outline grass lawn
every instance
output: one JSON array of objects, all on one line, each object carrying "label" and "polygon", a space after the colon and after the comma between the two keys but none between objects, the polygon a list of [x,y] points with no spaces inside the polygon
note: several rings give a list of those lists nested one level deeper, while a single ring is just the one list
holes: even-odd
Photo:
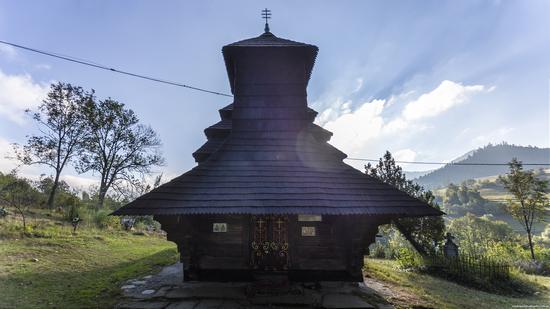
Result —
[{"label": "grass lawn", "polygon": [[510,297],[488,293],[465,287],[461,285],[431,276],[424,274],[402,271],[398,270],[396,262],[388,260],[373,259],[369,258],[365,260],[365,271],[366,275],[379,281],[383,281],[389,289],[400,290],[403,295],[414,295],[405,301],[395,299],[395,304],[397,308],[429,307],[436,308],[470,308],[474,309],[487,308],[513,308],[513,306],[518,306],[546,308],[550,305],[550,277],[536,276],[526,276],[528,280],[536,282],[540,287],[537,295],[519,298]]},{"label": "grass lawn", "polygon": [[177,260],[177,252],[174,244],[166,241],[162,235],[142,236],[118,230],[102,230],[90,228],[81,228],[73,236],[70,224],[63,224],[57,220],[41,220],[41,227],[35,229],[38,236],[30,237],[15,236],[13,225],[0,220],[0,308],[109,308],[115,303],[120,291],[120,285],[124,281],[150,272]]}]

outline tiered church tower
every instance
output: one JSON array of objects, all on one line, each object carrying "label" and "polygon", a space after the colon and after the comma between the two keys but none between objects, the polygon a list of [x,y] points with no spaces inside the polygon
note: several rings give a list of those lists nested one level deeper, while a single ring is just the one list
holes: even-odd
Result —
[{"label": "tiered church tower", "polygon": [[192,155],[199,164],[191,170],[131,202],[114,213],[118,215],[154,215],[168,235],[168,239],[177,243],[184,267],[185,280],[251,280],[258,274],[268,272],[287,277],[291,280],[347,280],[362,281],[363,256],[374,239],[379,225],[388,223],[394,218],[439,215],[440,211],[343,163],[346,155],[326,142],[333,134],[312,123],[317,113],[307,106],[307,87],[318,51],[316,46],[280,38],[271,33],[266,22],[266,31],[257,37],[223,46],[223,54],[231,90],[234,95],[233,103],[220,110],[221,121],[205,130],[208,141]]}]

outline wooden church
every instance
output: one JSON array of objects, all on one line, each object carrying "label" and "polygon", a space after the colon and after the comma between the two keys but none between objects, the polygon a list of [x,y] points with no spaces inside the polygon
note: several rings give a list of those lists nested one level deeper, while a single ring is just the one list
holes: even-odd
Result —
[{"label": "wooden church", "polygon": [[152,215],[162,226],[169,240],[177,243],[184,269],[184,280],[221,281],[253,280],[257,275],[278,274],[292,281],[362,281],[363,257],[374,240],[379,225],[388,223],[394,218],[440,215],[440,211],[343,163],[347,155],[327,143],[333,134],[313,123],[317,113],[307,106],[307,88],[318,51],[316,46],[280,38],[271,33],[266,22],[266,32],[257,37],[240,41],[224,46],[222,50],[231,90],[234,96],[233,102],[219,111],[222,120],[204,130],[208,141],[193,154],[197,163],[196,167],[117,210],[114,215]]}]

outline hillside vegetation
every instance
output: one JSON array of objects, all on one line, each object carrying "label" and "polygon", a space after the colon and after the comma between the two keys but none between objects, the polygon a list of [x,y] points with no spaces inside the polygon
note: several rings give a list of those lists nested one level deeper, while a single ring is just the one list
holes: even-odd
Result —
[{"label": "hillside vegetation", "polygon": [[515,306],[546,307],[550,302],[550,277],[524,275],[524,279],[537,287],[538,291],[531,296],[519,297],[512,297],[489,293],[471,288],[426,274],[416,272],[400,270],[397,261],[367,258],[365,262],[365,271],[367,286],[369,286],[369,277],[383,282],[383,296],[387,299],[397,308],[438,308],[461,309],[496,308],[510,308]]},{"label": "hillside vegetation", "polygon": [[[510,194],[498,180],[498,174],[493,176],[483,177],[475,179],[469,179],[459,184],[452,183],[445,187],[434,190],[438,202],[443,208],[449,218],[456,218],[469,213],[479,216],[489,216],[494,220],[498,220],[503,221],[510,225],[514,231],[522,233],[523,229],[516,220],[511,217],[505,210],[508,200],[513,197]],[[550,169],[540,169],[535,171],[536,178],[545,180],[550,180]],[[541,233],[549,222],[546,220],[542,222],[536,222],[534,226],[535,233]],[[545,217],[550,218],[550,213]]]},{"label": "hillside vegetation", "polygon": [[[468,153],[461,157],[453,160],[453,163],[508,163],[514,157],[525,163],[550,163],[550,148],[527,147],[514,145],[504,143],[496,145],[488,145]],[[444,187],[452,183],[457,184],[469,179],[485,177],[504,174],[508,171],[508,166],[504,165],[477,165],[473,166],[457,165],[448,164],[442,167],[416,179],[415,182],[427,188],[437,188]],[[525,169],[533,169],[548,168],[548,166],[542,165],[525,166]]]}]

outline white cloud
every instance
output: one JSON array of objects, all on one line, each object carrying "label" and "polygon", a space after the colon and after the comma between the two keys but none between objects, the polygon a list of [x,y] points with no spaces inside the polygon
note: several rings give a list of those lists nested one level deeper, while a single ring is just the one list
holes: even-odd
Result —
[{"label": "white cloud", "polygon": [[98,179],[89,178],[75,175],[70,175],[66,174],[68,175],[63,175],[62,174],[61,179],[68,183],[71,187],[81,191],[83,190],[85,191],[92,187],[96,185],[98,185]]},{"label": "white cloud", "polygon": [[26,74],[22,75],[7,75],[0,70],[0,116],[5,116],[10,120],[20,125],[25,124],[24,110],[36,107],[46,95],[48,91],[48,86],[44,84],[35,83],[30,75]]},{"label": "white cloud", "polygon": [[482,91],[486,88],[482,85],[464,86],[461,84],[446,80],[444,80],[437,88],[430,92],[422,95],[417,99],[407,104],[402,112],[403,118],[410,120],[414,120],[436,116],[446,111],[455,106],[463,103],[467,101],[471,95]]},{"label": "white cloud", "polygon": [[[446,80],[430,92],[418,95],[413,91],[390,96],[387,100],[375,100],[361,104],[355,110],[351,110],[352,101],[343,101],[340,97],[319,115],[316,122],[334,133],[331,143],[351,156],[358,156],[365,155],[376,146],[375,140],[381,138],[394,143],[404,136],[418,134],[428,128],[432,128],[432,123],[426,121],[427,119],[441,114],[456,106],[467,102],[473,94],[488,90],[482,85],[465,86],[459,83]],[[417,155],[413,149],[400,149],[395,154],[396,158],[406,161],[413,161]]]},{"label": "white cloud", "polygon": [[417,153],[411,149],[407,148],[405,149],[398,150],[393,153],[393,155],[396,161],[413,161],[416,159]]},{"label": "white cloud", "polygon": [[332,121],[344,114],[347,114],[351,112],[351,100],[345,101],[339,97],[327,108],[322,112],[318,115],[315,121],[318,124],[322,126],[326,124],[327,122]]},{"label": "white cloud", "polygon": [[[394,152],[392,154],[396,161],[408,161],[406,162],[414,161],[417,157],[417,152],[409,148],[404,148],[406,149],[401,149]],[[414,164],[404,163],[400,162],[402,163],[398,163],[398,165],[405,169],[409,169]]]},{"label": "white cloud", "polygon": [[364,146],[366,142],[380,134],[384,125],[384,121],[381,115],[384,108],[385,100],[375,100],[373,101],[364,103],[356,110],[352,112],[348,112],[341,115],[333,120],[326,123],[324,128],[334,133],[331,143],[343,149],[352,153]]}]

